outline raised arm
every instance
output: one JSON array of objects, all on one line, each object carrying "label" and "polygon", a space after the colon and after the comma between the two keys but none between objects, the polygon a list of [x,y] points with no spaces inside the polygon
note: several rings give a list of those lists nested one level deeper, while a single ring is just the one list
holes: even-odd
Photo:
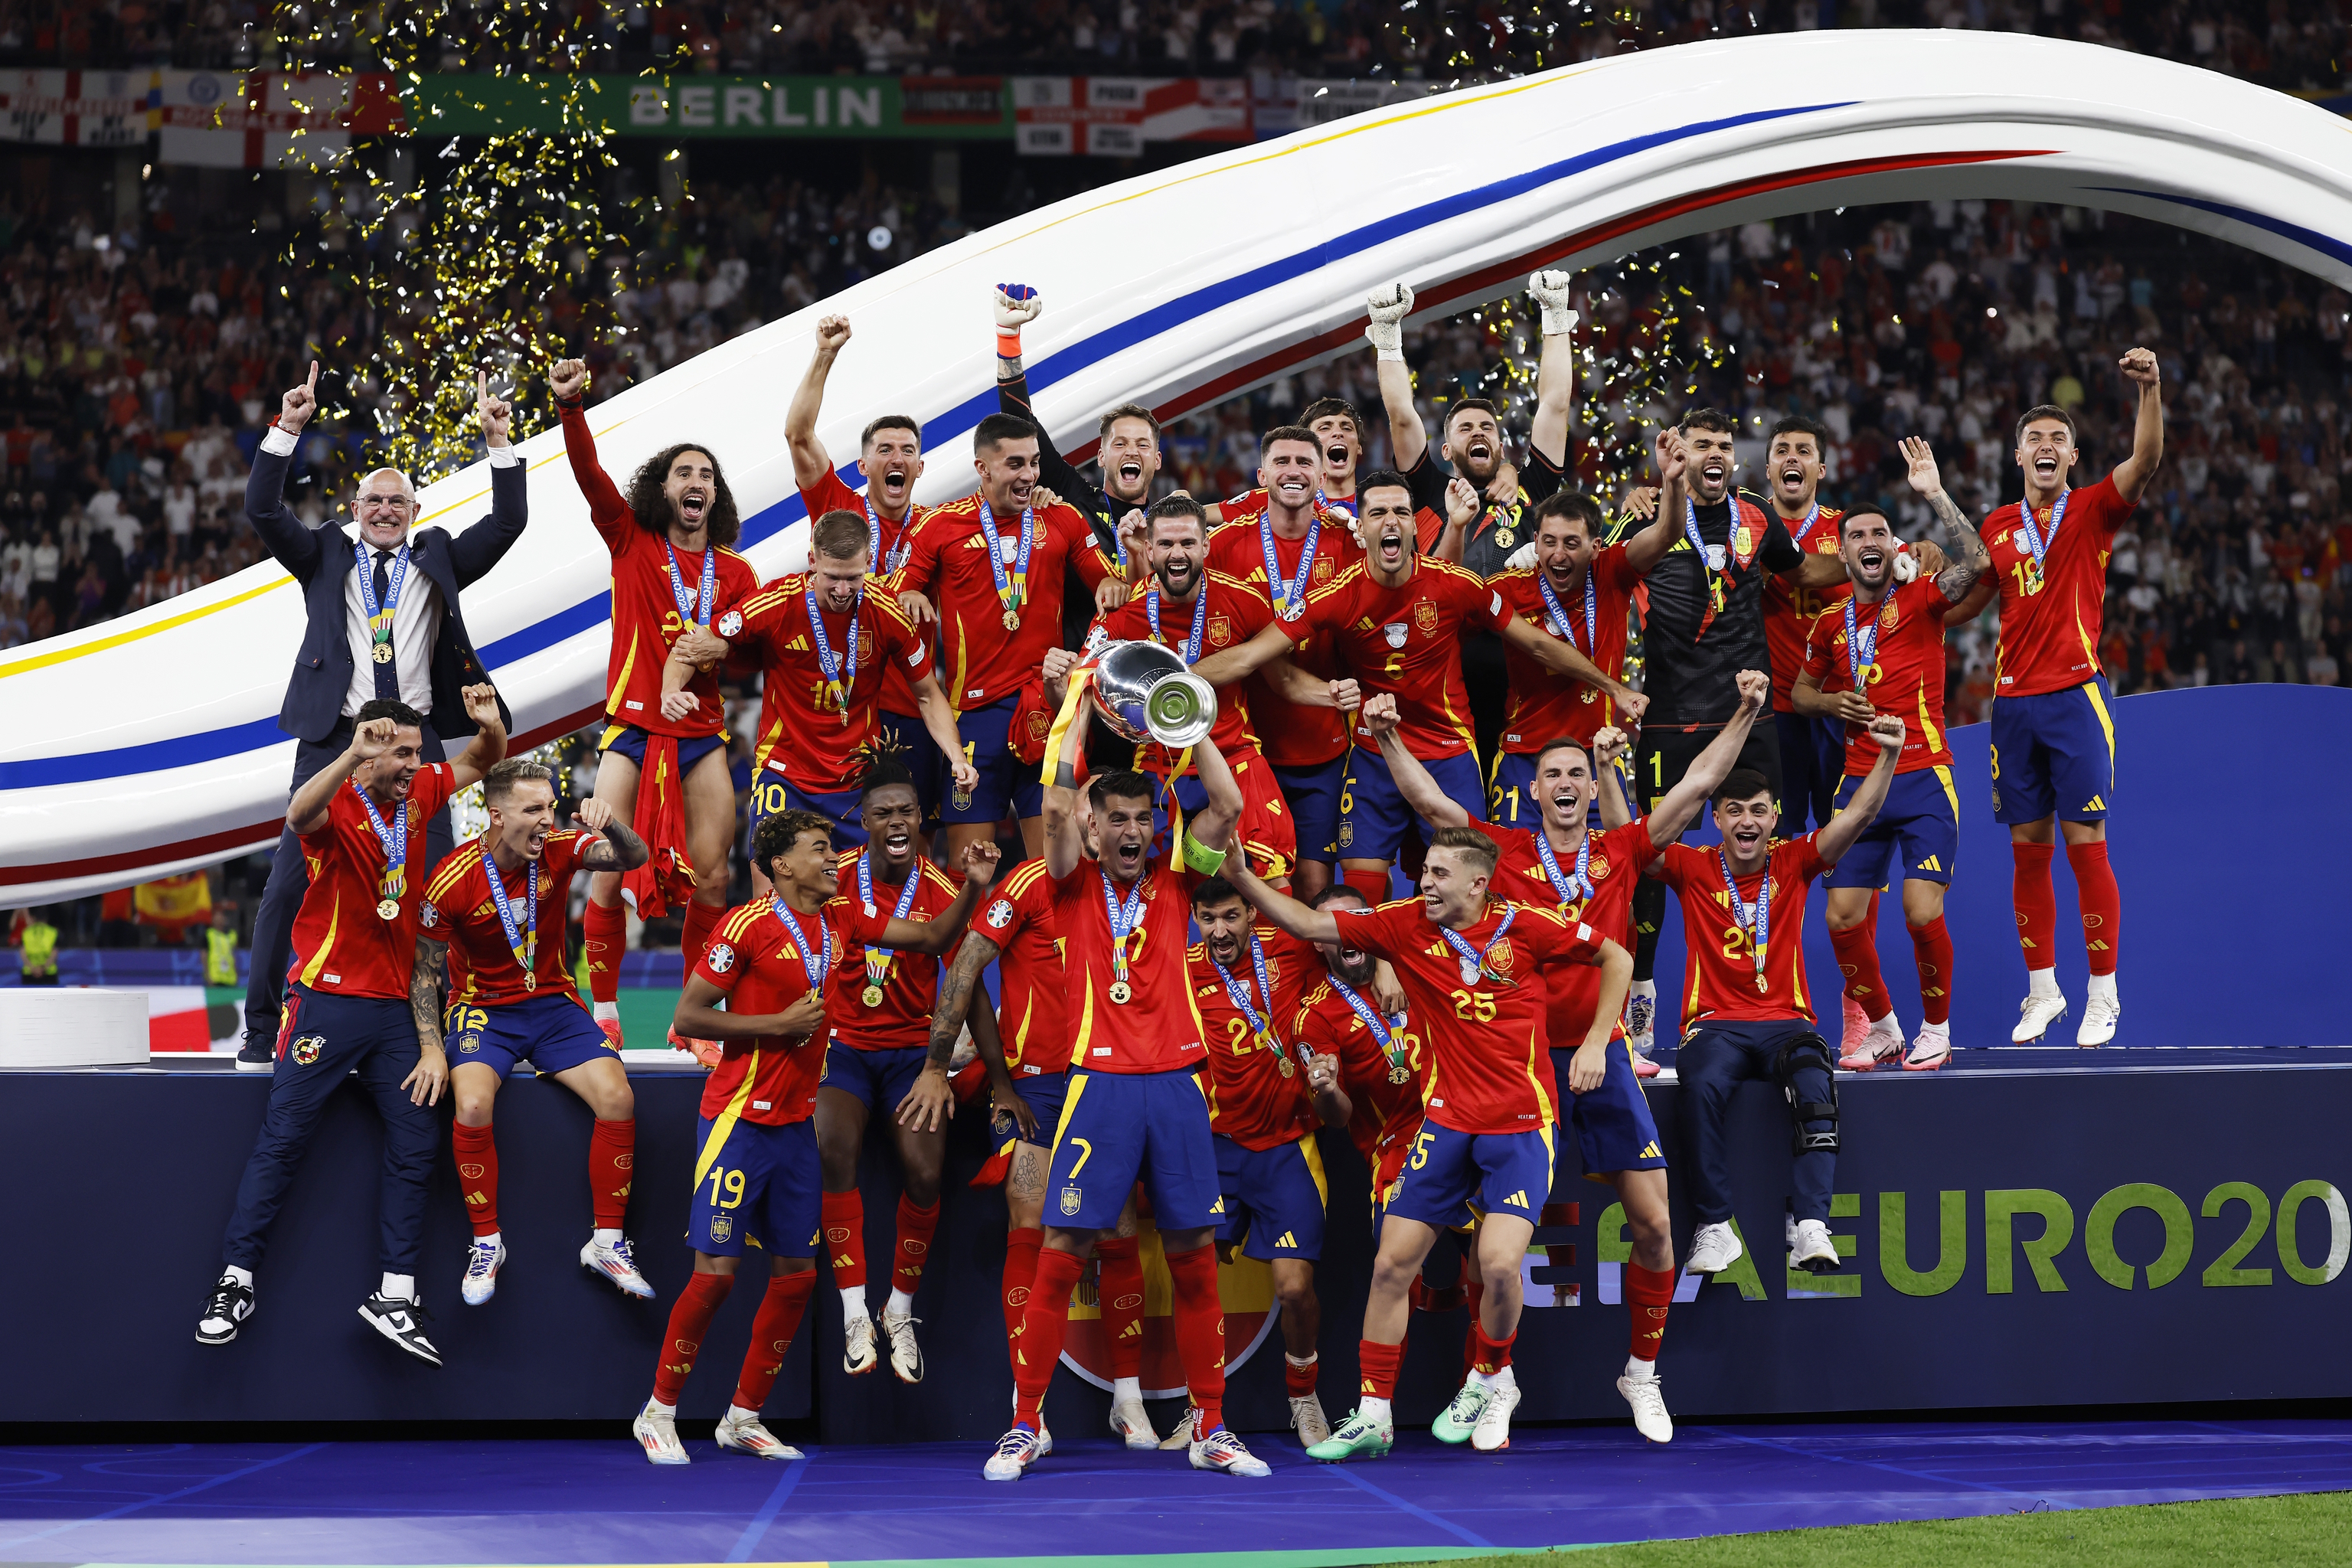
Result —
[{"label": "raised arm", "polygon": [[462,693],[467,714],[478,727],[465,751],[450,762],[454,789],[463,789],[478,782],[506,755],[508,738],[495,688],[486,682],[464,688]]},{"label": "raised arm", "polygon": [[1537,404],[1530,428],[1529,446],[1552,469],[1565,473],[1568,440],[1576,383],[1572,331],[1577,316],[1572,307],[1571,273],[1546,268],[1531,275],[1528,290],[1540,306],[1541,341],[1537,384]]},{"label": "raised arm", "polygon": [[294,793],[288,809],[287,823],[299,836],[315,832],[326,823],[331,801],[360,764],[382,755],[393,743],[396,727],[391,719],[382,718],[359,722],[344,752],[320,769]]},{"label": "raised arm", "polygon": [[312,361],[306,382],[283,393],[280,413],[273,428],[266,432],[256,453],[247,489],[246,514],[271,554],[299,580],[306,582],[316,573],[323,558],[322,537],[331,537],[327,531],[311,531],[283,500],[284,483],[302,429],[316,409],[317,362]]},{"label": "raised arm", "polygon": [[1868,730],[1881,748],[1880,755],[1851,801],[1816,836],[1816,849],[1825,864],[1834,864],[1868,826],[1884,803],[1907,733],[1903,719],[1891,714],[1875,717]]},{"label": "raised arm", "polygon": [[2138,385],[2138,395],[2132,454],[2114,469],[2110,477],[2119,496],[2128,505],[2136,505],[2161,462],[2164,440],[2162,398],[2159,364],[2153,352],[2144,347],[2134,347],[2118,361],[2118,367],[2126,379]]},{"label": "raised arm", "polygon": [[1376,375],[1388,424],[1394,469],[1408,473],[1421,462],[1427,449],[1427,435],[1413,400],[1411,375],[1402,350],[1403,321],[1412,310],[1413,292],[1400,280],[1375,289],[1367,299],[1369,321],[1365,334],[1376,349]]},{"label": "raised arm", "polygon": [[1990,567],[1990,553],[1961,509],[1941,486],[1938,467],[1927,441],[1916,437],[1904,438],[1899,444],[1907,466],[1910,485],[1929,505],[1944,526],[1954,548],[1949,561],[1936,574],[1935,582],[1948,605],[1957,605],[1969,597],[1978,581]]},{"label": "raised arm", "polygon": [[[1192,815],[1186,826],[1186,837],[1202,848],[1213,852],[1224,850],[1244,807],[1243,795],[1222,753],[1213,742],[1205,739],[1193,749],[1192,760],[1206,796],[1202,809]],[[1245,853],[1231,853],[1227,864],[1245,859]]]},{"label": "raised arm", "polygon": [[1265,668],[1278,656],[1287,654],[1293,646],[1280,621],[1261,628],[1253,637],[1239,646],[1213,654],[1194,664],[1192,671],[1213,687],[1220,689],[1243,679]]},{"label": "raised arm", "polygon": [[1568,640],[1545,634],[1515,614],[1504,626],[1500,634],[1507,646],[1527,654],[1559,676],[1593,686],[1607,693],[1624,717],[1637,724],[1646,709],[1647,697],[1603,672]]},{"label": "raised arm", "polygon": [[548,382],[564,433],[566,453],[575,481],[590,506],[592,522],[609,547],[626,536],[626,531],[635,528],[634,517],[623,495],[599,462],[583,403],[589,378],[584,361],[566,358],[551,367]]},{"label": "raised arm", "polygon": [[1337,921],[1328,910],[1314,910],[1260,880],[1247,866],[1245,854],[1228,858],[1220,874],[1258,911],[1279,929],[1304,941],[1336,944],[1340,941]]},{"label": "raised arm", "polygon": [[1627,564],[1637,574],[1646,577],[1682,532],[1687,453],[1678,431],[1670,426],[1662,427],[1654,437],[1653,457],[1661,481],[1655,513],[1646,527],[1624,540]]},{"label": "raised arm", "polygon": [[1631,749],[1631,741],[1624,731],[1612,725],[1601,728],[1594,733],[1591,748],[1601,819],[1604,829],[1612,829],[1631,824],[1635,815],[1616,762]]},{"label": "raised arm", "polygon": [[1759,670],[1742,670],[1735,677],[1740,702],[1717,736],[1690,763],[1680,781],[1662,797],[1648,818],[1649,835],[1653,847],[1661,849],[1678,839],[1696,814],[1736,765],[1756,718],[1764,711],[1770,694],[1770,678]]},{"label": "raised arm", "polygon": [[589,847],[582,858],[583,867],[593,872],[625,872],[645,865],[649,856],[649,847],[600,798],[592,796],[582,802],[574,817],[583,827],[599,836],[600,841]]},{"label": "raised arm", "polygon": [[804,490],[821,482],[832,470],[831,458],[816,436],[816,425],[829,373],[841,350],[851,340],[851,328],[846,317],[835,314],[823,317],[816,325],[814,348],[809,363],[786,409],[784,430],[797,487]]},{"label": "raised arm", "polygon": [[950,906],[927,921],[909,921],[892,917],[886,920],[882,944],[897,950],[936,955],[946,953],[964,930],[976,905],[991,888],[1001,853],[993,842],[982,840],[967,844],[957,865],[964,880]]},{"label": "raised arm", "polygon": [[1035,289],[1021,284],[1003,284],[992,289],[992,307],[996,331],[996,384],[1000,411],[1025,419],[1036,428],[1039,446],[1039,481],[1087,514],[1091,527],[1097,520],[1094,510],[1087,506],[1087,498],[1100,490],[1060,453],[1032,404],[1021,343],[1021,330],[1042,312],[1042,297]]},{"label": "raised arm", "polygon": [[452,538],[449,548],[453,571],[461,588],[485,576],[522,535],[528,520],[528,482],[526,471],[510,444],[511,405],[488,392],[486,371],[478,371],[477,420],[483,436],[491,469],[491,510],[487,518]]},{"label": "raised arm", "polygon": [[1433,827],[1465,826],[1471,820],[1468,810],[1444,792],[1419,760],[1409,752],[1401,734],[1395,697],[1381,693],[1365,700],[1361,713],[1362,724],[1374,737],[1401,795],[1423,820]]},{"label": "raised arm", "polygon": [[1087,729],[1085,703],[1093,671],[1086,668],[1072,671],[1048,743],[1043,805],[1045,872],[1057,880],[1073,873],[1084,857],[1084,843],[1078,811],[1077,773]]}]

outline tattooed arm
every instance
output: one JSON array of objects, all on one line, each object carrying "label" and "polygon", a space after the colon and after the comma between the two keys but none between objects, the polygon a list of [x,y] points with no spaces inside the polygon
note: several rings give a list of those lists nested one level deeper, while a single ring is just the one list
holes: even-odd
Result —
[{"label": "tattooed arm", "polygon": [[582,826],[601,836],[602,842],[589,847],[581,862],[591,872],[627,872],[644,865],[649,857],[649,847],[602,800],[593,796],[583,802],[575,816]]},{"label": "tattooed arm", "polygon": [[[928,1058],[913,1085],[896,1110],[897,1121],[910,1131],[928,1132],[943,1125],[952,1110],[953,1093],[950,1081],[950,1063],[985,967],[1000,954],[997,945],[979,931],[968,932],[956,956],[940,980],[930,1032]],[[1000,1050],[992,1077],[1003,1068]]]},{"label": "tattooed arm", "polygon": [[415,1105],[435,1105],[448,1080],[448,1070],[440,1034],[441,982],[446,958],[446,944],[419,934],[415,941],[409,995],[420,1051],[418,1063],[402,1083]]},{"label": "tattooed arm", "polygon": [[1990,566],[1990,552],[1962,510],[1942,488],[1937,465],[1927,440],[1908,437],[1899,444],[1909,468],[1909,480],[1915,490],[1924,498],[1944,525],[1954,544],[1954,558],[1934,578],[1948,604],[1957,604],[1968,597],[1981,574]]}]

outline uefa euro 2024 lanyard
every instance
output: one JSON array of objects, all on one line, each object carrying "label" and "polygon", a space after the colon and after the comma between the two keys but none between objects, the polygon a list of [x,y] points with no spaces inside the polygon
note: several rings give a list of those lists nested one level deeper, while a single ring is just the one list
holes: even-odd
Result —
[{"label": "uefa euro 2024 lanyard", "polygon": [[2072,493],[2063,489],[2052,509],[2047,535],[2039,531],[2030,497],[2020,500],[2020,529],[2033,562],[2033,585],[2028,592],[2038,592],[2042,576],[2046,556],[2054,544]]},{"label": "uefa euro 2024 lanyard", "polygon": [[1246,980],[1239,982],[1222,965],[1211,961],[1231,1001],[1250,1025],[1253,1038],[1261,1042],[1273,1052],[1283,1078],[1294,1077],[1295,1068],[1268,1026],[1273,1006],[1267,965],[1261,941],[1254,930],[1248,933],[1248,947],[1260,995],[1265,1002],[1266,1015],[1263,1017],[1252,1003]]},{"label": "uefa euro 2024 lanyard", "polygon": [[899,521],[896,539],[887,553],[883,550],[881,519],[872,501],[870,492],[861,497],[869,524],[869,570],[877,574],[894,572],[904,564],[909,548],[907,534],[914,521],[914,507],[909,503],[907,517]]},{"label": "uefa euro 2024 lanyard", "polygon": [[367,545],[356,539],[353,542],[356,574],[372,632],[372,661],[380,664],[391,663],[394,656],[392,639],[394,616],[410,559],[410,547],[404,541],[398,548],[388,574],[386,595],[380,606],[376,600]]},{"label": "uefa euro 2024 lanyard", "polygon": [[805,607],[814,650],[824,679],[824,699],[835,706],[844,725],[850,723],[850,697],[858,676],[858,620],[862,608],[865,585],[861,578],[846,619],[845,651],[839,654],[833,648],[823,624],[819,595],[813,572],[805,594]]},{"label": "uefa euro 2024 lanyard", "polygon": [[1392,1019],[1385,1018],[1349,984],[1334,974],[1329,976],[1329,984],[1374,1036],[1389,1063],[1389,1079],[1391,1084],[1402,1085],[1409,1081],[1411,1075],[1409,1061],[1402,1047],[1395,1044],[1393,1027],[1402,1026],[1403,1016],[1399,1014]]},{"label": "uefa euro 2024 lanyard", "polygon": [[380,919],[390,922],[400,917],[400,900],[405,891],[405,858],[408,826],[406,802],[396,802],[393,820],[389,825],[356,779],[347,781],[366,812],[373,831],[387,858],[385,871],[379,883],[380,899],[375,909]]},{"label": "uefa euro 2024 lanyard", "polygon": [[1034,508],[1024,508],[1018,540],[1008,574],[1005,552],[1009,542],[1000,538],[991,507],[983,497],[979,501],[980,522],[989,546],[989,557],[996,592],[1003,607],[1003,625],[1007,631],[1019,628],[1035,531]]},{"label": "uefa euro 2024 lanyard", "polygon": [[1297,620],[1302,615],[1319,535],[1322,495],[1318,489],[1317,511],[1310,517],[1295,578],[1286,580],[1279,573],[1275,539],[1270,520],[1270,508],[1259,515],[1260,543],[1269,588],[1277,618],[1286,622]]},{"label": "uefa euro 2024 lanyard", "polygon": [[524,973],[526,991],[536,991],[536,972],[537,929],[540,900],[540,863],[535,859],[529,862],[527,887],[528,906],[525,921],[518,922],[499,869],[487,847],[481,858],[494,904],[506,940]]},{"label": "uefa euro 2024 lanyard", "polygon": [[1866,673],[1874,664],[1881,623],[1877,609],[1865,621],[1857,621],[1854,596],[1849,595],[1843,607],[1850,679],[1853,689],[1868,700]]},{"label": "uefa euro 2024 lanyard", "polygon": [[780,899],[772,900],[771,907],[774,917],[786,931],[799,955],[812,990],[821,990],[834,958],[834,937],[820,910],[816,916],[819,942],[818,951],[813,951],[795,916]]},{"label": "uefa euro 2024 lanyard", "polygon": [[1591,837],[1588,831],[1580,837],[1573,874],[1563,873],[1560,864],[1546,833],[1538,829],[1535,836],[1540,860],[1548,879],[1564,906],[1591,900],[1596,889],[1589,874]]},{"label": "uefa euro 2024 lanyard", "polygon": [[[674,546],[666,537],[664,542],[667,559],[667,570],[675,601],[683,625],[707,625],[711,616],[715,583],[716,546],[705,544],[698,595],[686,586]],[[697,608],[700,611],[701,620],[697,620]]]},{"label": "uefa euro 2024 lanyard", "polygon": [[1768,984],[1765,974],[1769,940],[1769,905],[1773,892],[1769,854],[1764,867],[1760,892],[1752,908],[1740,898],[1726,850],[1718,847],[1718,863],[1735,917],[1742,930],[1749,933],[1755,973],[1754,984],[1759,994],[1767,992]]},{"label": "uefa euro 2024 lanyard", "polygon": [[1454,930],[1442,926],[1438,928],[1443,938],[1457,952],[1462,981],[1465,984],[1474,984],[1485,973],[1500,981],[1501,977],[1486,967],[1487,955],[1505,941],[1517,912],[1516,908],[1508,907],[1496,929],[1482,949],[1474,950],[1468,942]]},{"label": "uefa euro 2024 lanyard", "polygon": [[1113,981],[1107,993],[1112,1004],[1127,1005],[1133,996],[1127,950],[1128,940],[1143,917],[1143,886],[1150,873],[1148,868],[1137,879],[1123,903],[1116,895],[1113,882],[1107,871],[1098,871],[1102,883],[1111,936]]},{"label": "uefa euro 2024 lanyard", "polygon": [[[883,986],[889,973],[895,950],[868,944],[865,951],[866,984],[861,994],[862,1004],[868,1008],[878,1006],[883,999]],[[875,898],[871,847],[861,852],[857,865],[860,902],[868,919],[879,913]],[[919,855],[908,873],[891,917],[901,921],[908,918],[924,867]]]},{"label": "uefa euro 2024 lanyard", "polygon": [[[1208,595],[1205,576],[1197,579],[1190,631],[1180,651],[1184,663],[1188,667],[1197,662],[1202,653]],[[1156,585],[1148,591],[1146,598],[1147,616],[1153,640],[1162,641],[1160,610],[1160,592]]]},{"label": "uefa euro 2024 lanyard", "polygon": [[[1735,563],[1744,570],[1754,552],[1742,553],[1731,547],[1706,544],[1699,531],[1695,501],[1685,496],[1685,533],[1688,542],[1702,562],[1711,588],[1715,578],[1726,573],[1728,565]],[[1735,548],[1741,527],[1738,499],[1735,496],[1726,498],[1728,507],[1727,537]],[[1715,595],[1711,591],[1695,642],[1705,636],[1715,616]]]}]

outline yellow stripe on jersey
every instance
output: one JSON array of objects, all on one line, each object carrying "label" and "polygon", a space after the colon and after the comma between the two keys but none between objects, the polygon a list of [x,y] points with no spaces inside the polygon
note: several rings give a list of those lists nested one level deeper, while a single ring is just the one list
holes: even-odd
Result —
[{"label": "yellow stripe on jersey", "polygon": [[461,847],[446,861],[425,888],[425,898],[437,904],[444,900],[463,876],[483,858],[481,841],[478,838]]},{"label": "yellow stripe on jersey", "polygon": [[1917,705],[1917,716],[1925,742],[1930,752],[1942,749],[1940,732],[1930,716],[1927,685],[1923,679],[1918,689]]},{"label": "yellow stripe on jersey", "polygon": [[755,1046],[745,1061],[743,1075],[728,1104],[714,1121],[710,1131],[698,1153],[692,1186],[697,1188],[708,1175],[713,1163],[721,1150],[748,1101],[757,1077],[761,1051]]},{"label": "yellow stripe on jersey", "polygon": [[[630,646],[620,672],[614,683],[608,697],[606,710],[609,716],[617,717],[621,711],[620,703],[628,686],[637,652],[637,633],[633,629]],[[608,734],[605,744],[609,744],[612,737]]]},{"label": "yellow stripe on jersey", "polygon": [[340,911],[340,893],[336,892],[331,910],[330,928],[320,946],[302,973],[301,983],[307,986],[313,984],[317,977],[322,971],[334,944],[339,928]]}]

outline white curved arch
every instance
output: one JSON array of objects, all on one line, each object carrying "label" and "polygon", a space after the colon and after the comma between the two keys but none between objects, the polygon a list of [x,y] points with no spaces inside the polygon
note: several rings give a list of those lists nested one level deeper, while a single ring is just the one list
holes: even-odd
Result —
[{"label": "white curved arch", "polygon": [[[1411,103],[1087,193],[929,253],[626,391],[593,412],[607,468],[619,472],[674,438],[708,442],[724,460],[747,523],[748,552],[765,574],[786,569],[804,536],[780,424],[821,312],[847,312],[857,334],[833,374],[823,436],[845,462],[864,421],[886,408],[922,419],[930,450],[918,498],[937,502],[970,488],[969,429],[994,403],[986,289],[1003,279],[1038,285],[1049,309],[1027,335],[1038,410],[1062,438],[1088,437],[1097,410],[1132,398],[1177,415],[1360,344],[1360,301],[1369,288],[1402,276],[1433,316],[1517,289],[1536,265],[1583,265],[1702,229],[1828,205],[1998,195],[2109,208],[2187,226],[2352,286],[2352,126],[2320,109],[2233,79],[2116,50],[2005,34],[1850,30],[1713,42],[1636,54]],[[0,657],[0,906],[37,902],[119,885],[269,842],[282,813],[293,744],[273,728],[301,616],[298,594],[274,563],[97,629]],[[523,730],[545,735],[584,721],[604,696],[607,561],[551,431],[522,445],[530,468],[531,524],[508,561],[467,595],[468,621]],[[425,489],[426,518],[460,525],[487,509],[487,470],[478,465]]]}]

